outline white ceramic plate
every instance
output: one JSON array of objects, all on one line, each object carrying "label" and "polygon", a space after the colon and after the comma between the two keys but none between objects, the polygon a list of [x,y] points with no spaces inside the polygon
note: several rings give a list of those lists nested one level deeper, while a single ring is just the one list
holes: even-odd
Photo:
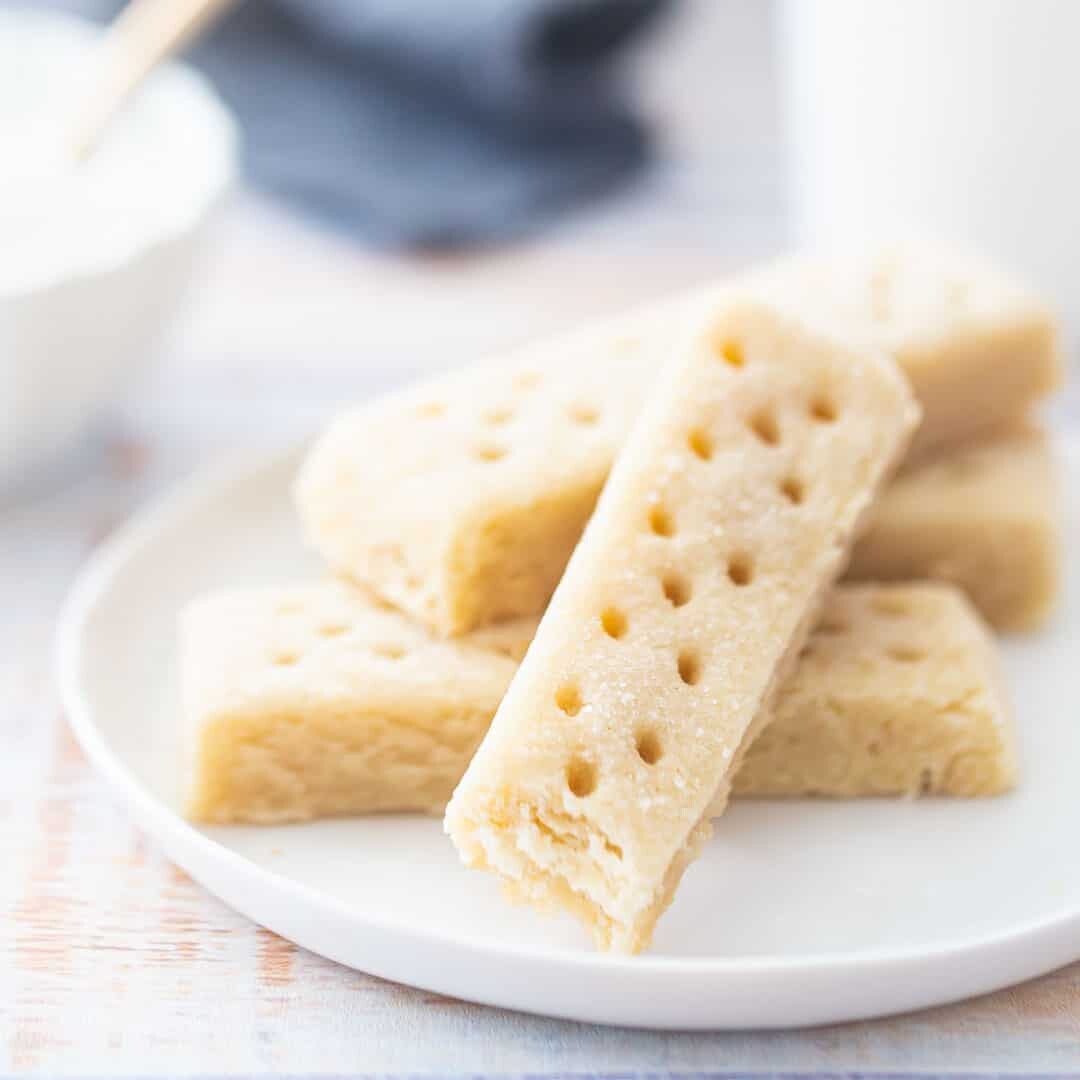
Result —
[{"label": "white ceramic plate", "polygon": [[[204,589],[243,583],[286,581],[320,572],[300,546],[287,495],[296,456],[238,462],[195,480],[133,521],[93,561],[71,597],[59,631],[59,677],[72,725],[95,765],[125,797],[135,818],[186,871],[235,909],[310,950],[370,973],[474,1001],[582,1020],[670,1028],[741,1028],[807,1025],[908,1010],[993,990],[1080,958],[1080,590],[1074,573],[1056,622],[1042,634],[1013,641],[1005,649],[1022,737],[1023,782],[1016,794],[997,800],[744,803],[732,807],[661,922],[652,952],[636,959],[596,955],[575,923],[504,904],[492,876],[462,869],[437,820],[406,816],[279,827],[192,828],[177,814],[177,707],[173,651],[177,608]],[[1067,491],[1080,492],[1080,446],[1067,450]],[[1080,521],[1073,504],[1066,552],[1080,551]]]}]

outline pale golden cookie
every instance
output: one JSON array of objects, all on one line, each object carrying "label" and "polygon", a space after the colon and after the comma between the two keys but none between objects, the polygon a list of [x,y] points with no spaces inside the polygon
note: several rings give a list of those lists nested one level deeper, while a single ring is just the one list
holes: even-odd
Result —
[{"label": "pale golden cookie", "polygon": [[971,796],[1000,794],[1014,787],[1017,767],[1012,715],[993,640],[963,594],[945,584],[843,585],[835,588],[795,670],[775,699],[770,723],[752,745],[735,780],[734,794],[764,797],[816,795],[834,797],[933,794]]},{"label": "pale golden cookie", "polygon": [[[649,392],[651,380],[685,330],[729,286],[724,282],[674,297],[661,304],[518,350],[500,359],[345,412],[317,442],[304,465],[297,486],[297,505],[307,539],[337,573],[366,585],[442,634],[458,634],[499,619],[542,613],[590,514],[619,447]],[[1053,320],[1041,303],[996,271],[943,252],[910,248],[854,260],[790,259],[744,275],[753,287],[863,346],[891,350],[909,378],[925,412],[915,452],[941,452],[1026,411],[1032,401],[1053,389],[1061,376]]]},{"label": "pale golden cookie", "polygon": [[682,873],[709,834],[708,813],[729,788],[734,769],[765,720],[771,693],[792,664],[834,579],[841,570],[859,521],[905,448],[919,416],[909,389],[890,358],[850,349],[757,302],[724,300],[673,354],[614,467],[601,499],[486,738],[447,808],[446,828],[467,863],[499,872],[514,895],[539,907],[566,907],[582,917],[600,947],[634,952],[648,944],[656,919],[670,902]]},{"label": "pale golden cookie", "polygon": [[868,527],[854,550],[848,576],[852,579],[890,581],[933,579],[959,585],[991,624],[1001,630],[1029,630],[1044,621],[1058,592],[1060,553],[1059,522],[1060,495],[1054,459],[1045,433],[1027,427],[904,472],[889,487],[871,513]]},{"label": "pale golden cookie", "polygon": [[188,782],[187,814],[198,821],[274,823],[341,814],[406,809],[439,812],[482,737],[515,670],[514,661],[491,650],[461,642],[444,643],[404,616],[378,607],[364,593],[339,583],[290,588],[245,589],[208,597],[189,606],[181,619],[181,666]]},{"label": "pale golden cookie", "polygon": [[890,246],[863,256],[828,259],[810,256],[789,257],[747,275],[747,282],[764,295],[854,343],[888,351],[902,368],[923,408],[923,420],[909,450],[908,462],[950,451],[1020,415],[1061,385],[1062,373],[1056,322],[1046,304],[1027,288],[981,260],[921,244],[911,243]]},{"label": "pale golden cookie", "polygon": [[[190,708],[186,723],[188,812],[195,821],[265,823],[398,811],[441,814],[467,763],[465,748],[479,744],[516,667],[479,655],[473,644],[504,654],[523,655],[537,622],[523,618],[432,651],[427,641],[356,589],[326,582],[278,589],[236,590],[200,600],[184,616],[182,681]],[[991,648],[975,614],[959,592],[945,585],[868,585],[835,587],[804,655],[781,693],[769,727],[751,747],[735,780],[734,794],[749,796],[862,796],[929,793],[966,796],[1000,794],[1014,783],[1015,759],[1007,703],[996,682]],[[363,674],[325,695],[323,650],[341,657],[339,640],[356,626],[377,634],[359,639],[374,657],[357,665]],[[447,683],[441,705],[426,685],[416,690],[407,665],[381,662],[390,642],[404,642]],[[447,753],[444,741],[419,729],[414,716],[438,725],[446,716],[461,752]],[[283,680],[280,659],[299,648],[304,666]],[[896,660],[889,650],[915,645],[925,653]],[[475,669],[474,677],[454,681],[463,664]],[[447,663],[445,647],[457,652]]]}]

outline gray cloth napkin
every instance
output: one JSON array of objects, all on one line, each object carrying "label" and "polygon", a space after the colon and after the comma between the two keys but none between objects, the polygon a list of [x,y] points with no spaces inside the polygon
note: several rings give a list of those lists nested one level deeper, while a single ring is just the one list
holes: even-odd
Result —
[{"label": "gray cloth napkin", "polygon": [[[196,46],[189,59],[208,74],[240,118],[248,179],[318,218],[366,241],[383,245],[440,248],[493,242],[527,232],[550,216],[606,192],[633,175],[648,159],[648,134],[618,91],[617,60],[656,18],[669,0],[246,0]],[[114,0],[52,0],[60,5],[105,17],[121,6]]]}]

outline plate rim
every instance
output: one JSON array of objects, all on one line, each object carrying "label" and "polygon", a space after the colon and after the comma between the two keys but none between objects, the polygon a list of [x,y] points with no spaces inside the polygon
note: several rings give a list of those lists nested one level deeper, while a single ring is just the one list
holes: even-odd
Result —
[{"label": "plate rim", "polygon": [[[121,797],[135,824],[161,844],[167,856],[209,892],[248,919],[266,925],[248,906],[227,898],[188,864],[210,859],[251,885],[268,887],[312,909],[365,927],[368,932],[404,936],[420,947],[436,947],[462,958],[514,961],[553,971],[603,976],[630,971],[665,980],[694,976],[724,982],[782,975],[796,981],[803,977],[871,971],[881,981],[927,966],[984,960],[988,968],[1019,950],[1031,955],[1033,963],[997,964],[1002,970],[980,983],[977,991],[929,990],[918,1001],[891,1009],[867,1003],[866,1011],[843,1010],[808,1021],[812,1024],[841,1022],[945,1003],[1017,984],[1080,959],[1080,906],[1065,906],[1059,913],[996,933],[955,940],[928,949],[886,948],[806,954],[790,958],[762,955],[740,957],[645,955],[630,957],[512,942],[498,943],[459,937],[432,928],[371,914],[252,861],[186,821],[147,787],[116,753],[95,720],[95,707],[82,686],[83,632],[119,573],[147,543],[168,532],[173,523],[240,484],[285,468],[298,458],[306,441],[270,449],[240,450],[204,465],[139,507],[83,564],[61,608],[54,637],[53,672],[63,711],[74,734],[95,769]],[[1055,453],[1080,469],[1080,437],[1060,430],[1053,433]],[[469,1000],[574,1020],[582,1016],[472,995]],[[411,986],[462,997],[460,988],[409,979]],[[326,951],[284,934],[300,946],[327,957]],[[394,980],[401,977],[372,968],[363,970]],[[671,1030],[685,1025],[658,1023],[652,1026]],[[690,1027],[720,1029],[724,1022]],[[791,1026],[786,1022],[755,1027]],[[598,1022],[620,1024],[600,1016]]]}]

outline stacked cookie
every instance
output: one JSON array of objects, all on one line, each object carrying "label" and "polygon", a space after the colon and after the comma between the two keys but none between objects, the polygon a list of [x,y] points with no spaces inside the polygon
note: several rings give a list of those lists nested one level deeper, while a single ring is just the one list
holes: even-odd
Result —
[{"label": "stacked cookie", "polygon": [[639,950],[730,795],[999,794],[1015,782],[1010,714],[985,619],[1000,629],[1032,628],[1047,614],[1056,586],[1055,494],[1049,448],[1029,412],[1059,379],[1053,320],[1038,301],[990,268],[910,247],[855,263],[791,259],[345,413],[312,448],[296,486],[304,533],[341,580],[207,597],[184,613],[182,639],[191,817],[206,822],[273,822],[385,811],[441,812],[465,861],[497,871],[518,898],[578,912],[602,947]]}]

